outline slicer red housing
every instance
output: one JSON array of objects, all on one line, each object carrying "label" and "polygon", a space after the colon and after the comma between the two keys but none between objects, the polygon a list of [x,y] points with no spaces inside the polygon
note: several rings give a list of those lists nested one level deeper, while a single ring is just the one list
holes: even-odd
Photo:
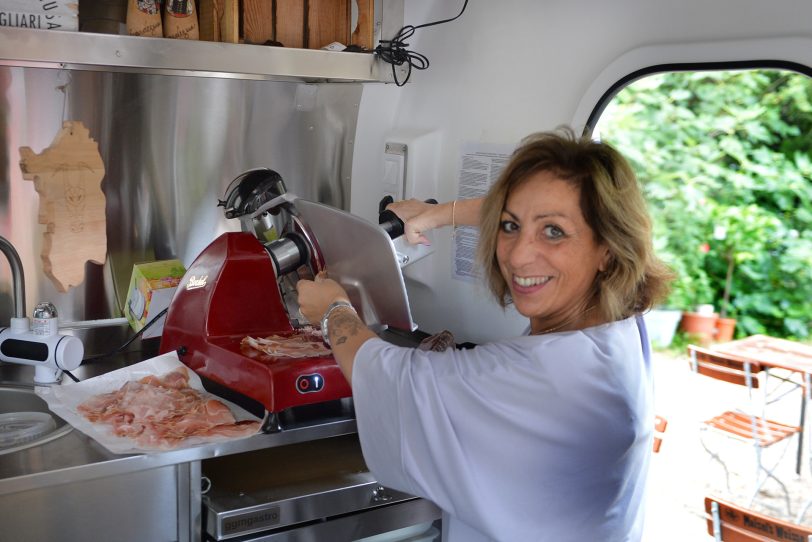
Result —
[{"label": "slicer red housing", "polygon": [[332,356],[308,358],[278,358],[250,350],[242,350],[240,343],[245,336],[294,335],[296,331],[291,324],[281,297],[271,257],[257,238],[248,233],[225,233],[206,247],[186,272],[169,306],[160,347],[161,353],[176,350],[182,362],[200,375],[259,402],[271,413],[277,413],[288,408],[338,399],[351,396],[351,389]]}]

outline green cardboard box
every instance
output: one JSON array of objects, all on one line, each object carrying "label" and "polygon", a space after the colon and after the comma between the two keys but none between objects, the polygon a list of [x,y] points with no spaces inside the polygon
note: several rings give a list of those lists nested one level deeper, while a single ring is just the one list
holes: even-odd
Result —
[{"label": "green cardboard box", "polygon": [[[147,325],[155,316],[168,307],[178,285],[186,270],[182,263],[177,259],[142,263],[134,265],[129,287],[125,310],[126,316],[131,326],[135,331],[139,331]],[[165,318],[164,316],[143,332],[143,338],[157,337],[161,335]]]}]

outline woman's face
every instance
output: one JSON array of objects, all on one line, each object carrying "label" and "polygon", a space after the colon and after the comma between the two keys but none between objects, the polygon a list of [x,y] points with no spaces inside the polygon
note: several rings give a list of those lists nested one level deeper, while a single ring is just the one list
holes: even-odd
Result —
[{"label": "woman's face", "polygon": [[497,241],[496,253],[501,272],[507,284],[515,306],[520,313],[530,318],[532,331],[538,332],[567,323],[578,316],[589,306],[594,278],[599,271],[604,269],[608,258],[608,250],[596,242],[592,231],[583,217],[579,203],[580,191],[549,172],[543,171],[533,175],[513,189],[508,196],[502,215]]}]

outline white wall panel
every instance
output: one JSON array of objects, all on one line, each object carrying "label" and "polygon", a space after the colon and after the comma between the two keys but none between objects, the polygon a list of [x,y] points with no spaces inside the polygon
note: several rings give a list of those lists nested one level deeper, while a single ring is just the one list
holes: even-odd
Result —
[{"label": "white wall panel", "polygon": [[[460,149],[465,142],[513,144],[530,132],[570,123],[580,130],[600,96],[617,80],[642,67],[669,62],[699,62],[758,59],[789,60],[812,66],[812,3],[805,0],[766,2],[759,0],[548,0],[544,1],[522,0],[492,1],[472,0],[463,16],[452,23],[418,30],[410,42],[410,49],[425,54],[431,62],[429,70],[413,72],[411,81],[403,89],[390,85],[365,85],[358,123],[352,185],[352,211],[373,220],[378,206],[370,189],[383,173],[382,148],[388,134],[404,131],[439,131],[443,155],[437,162],[439,185],[436,196],[441,202],[453,198],[457,192]],[[414,317],[422,329],[432,332],[448,328],[461,340],[482,341],[522,331],[524,320],[511,311],[505,313],[488,299],[482,287],[452,278],[450,232],[446,230],[435,235],[434,254],[406,269]],[[405,23],[418,24],[456,15],[462,1],[410,0],[406,4]]]}]

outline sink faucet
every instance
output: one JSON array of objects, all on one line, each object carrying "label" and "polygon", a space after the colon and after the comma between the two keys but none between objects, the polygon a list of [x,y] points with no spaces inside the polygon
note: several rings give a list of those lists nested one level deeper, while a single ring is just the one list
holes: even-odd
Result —
[{"label": "sink faucet", "polygon": [[15,313],[15,318],[26,318],[25,287],[24,274],[21,260],[19,254],[10,242],[0,235],[0,249],[7,258],[12,274],[13,290]]},{"label": "sink faucet", "polygon": [[81,363],[84,351],[83,343],[76,337],[59,335],[57,331],[56,310],[50,303],[39,304],[37,308],[44,307],[49,310],[40,314],[46,318],[39,321],[37,309],[34,316],[34,330],[31,329],[26,314],[23,267],[19,255],[13,245],[6,239],[0,236],[0,249],[8,260],[11,268],[14,296],[15,315],[11,320],[9,328],[0,328],[0,361],[30,365],[35,367],[34,383],[39,384],[54,384],[60,381],[63,371],[70,371],[78,367]]}]

